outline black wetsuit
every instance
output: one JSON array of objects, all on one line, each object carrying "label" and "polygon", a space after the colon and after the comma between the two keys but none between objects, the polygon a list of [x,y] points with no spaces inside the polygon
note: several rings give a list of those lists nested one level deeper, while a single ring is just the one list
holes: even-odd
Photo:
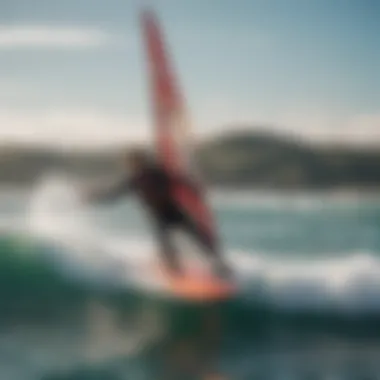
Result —
[{"label": "black wetsuit", "polygon": [[172,194],[173,184],[180,183],[190,187],[195,193],[197,189],[191,182],[184,178],[171,176],[164,170],[157,165],[151,165],[142,170],[139,174],[131,178],[124,179],[110,190],[99,196],[99,200],[113,200],[122,196],[130,192],[136,193],[151,215],[158,239],[161,246],[161,253],[167,264],[174,269],[179,269],[178,260],[175,247],[172,243],[171,234],[172,228],[179,228],[191,235],[201,246],[203,250],[215,258],[219,257],[218,251],[214,240],[193,221],[181,208],[175,200]]}]

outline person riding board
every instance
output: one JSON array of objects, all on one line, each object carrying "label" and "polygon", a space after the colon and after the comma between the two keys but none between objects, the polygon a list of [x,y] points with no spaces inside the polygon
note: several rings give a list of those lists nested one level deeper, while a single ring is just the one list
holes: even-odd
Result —
[{"label": "person riding board", "polygon": [[178,253],[172,242],[171,233],[174,228],[179,228],[194,238],[213,262],[214,267],[219,275],[230,276],[230,269],[224,261],[215,241],[193,221],[176,201],[172,193],[173,184],[183,184],[191,188],[193,192],[198,192],[197,187],[187,178],[169,174],[161,165],[144,151],[139,149],[134,149],[125,156],[125,163],[126,171],[131,173],[122,178],[116,185],[105,191],[90,192],[88,199],[97,202],[106,202],[113,201],[131,192],[137,194],[140,200],[150,214],[160,246],[160,250],[165,266],[174,274],[180,274],[182,270],[179,260]]}]

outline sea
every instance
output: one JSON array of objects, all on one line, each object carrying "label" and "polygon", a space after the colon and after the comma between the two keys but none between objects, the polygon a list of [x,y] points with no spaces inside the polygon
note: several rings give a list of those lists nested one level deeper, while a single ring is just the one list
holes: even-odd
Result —
[{"label": "sea", "polygon": [[147,215],[133,197],[105,205],[88,205],[83,200],[77,184],[68,178],[55,174],[47,176],[29,190],[1,189],[0,201],[0,380],[155,380],[162,379],[257,380],[380,379],[380,195],[359,193],[329,193],[230,191],[210,190],[209,197],[216,219],[224,252],[233,269],[238,291],[232,299],[210,303],[190,303],[171,297],[161,289],[148,267],[157,257],[157,249]]}]

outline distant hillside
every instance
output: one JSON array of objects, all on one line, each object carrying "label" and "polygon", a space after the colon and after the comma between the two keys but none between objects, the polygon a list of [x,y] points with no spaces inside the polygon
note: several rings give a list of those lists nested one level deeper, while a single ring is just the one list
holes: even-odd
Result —
[{"label": "distant hillside", "polygon": [[[228,187],[251,187],[273,189],[322,189],[345,188],[377,188],[380,184],[380,151],[357,150],[342,148],[313,147],[286,139],[257,133],[240,132],[228,134],[203,144],[199,147],[196,155],[201,172],[210,184]],[[121,151],[87,153],[83,152],[63,153],[47,149],[8,146],[0,149],[0,183],[21,186],[30,185],[48,171],[59,169],[83,179],[94,177],[116,175],[120,168]]]},{"label": "distant hillside", "polygon": [[206,176],[211,182],[226,186],[235,185],[240,187],[285,188],[322,189],[341,187],[376,187],[380,185],[380,150],[356,150],[352,148],[313,146],[296,142],[290,139],[275,137],[270,135],[250,133],[232,133],[221,137],[200,148],[200,161]]}]

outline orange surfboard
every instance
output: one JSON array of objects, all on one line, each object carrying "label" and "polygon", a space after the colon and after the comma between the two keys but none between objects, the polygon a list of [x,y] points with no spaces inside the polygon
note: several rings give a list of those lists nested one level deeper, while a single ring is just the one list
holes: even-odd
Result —
[{"label": "orange surfboard", "polygon": [[164,290],[172,296],[194,302],[202,302],[224,300],[233,296],[236,292],[236,287],[232,282],[215,277],[211,272],[205,269],[195,268],[188,268],[183,275],[174,276],[166,272],[160,265],[155,265],[151,273],[153,278],[162,285],[161,290]]},{"label": "orange surfboard", "polygon": [[[153,12],[149,10],[144,10],[141,15],[141,21],[147,54],[152,106],[155,137],[155,142],[157,157],[169,173],[182,176],[196,178],[192,159],[190,137],[190,124],[188,119],[184,100],[181,94],[172,68],[168,57],[168,53],[164,43],[164,39],[157,20]],[[197,300],[226,298],[233,293],[233,285],[216,277],[209,272],[200,273],[197,271],[191,270],[183,276],[174,278],[166,275],[167,284],[173,293],[184,298]],[[198,179],[197,184],[200,191],[195,192],[190,188],[183,185],[178,185],[172,189],[174,197],[188,215],[206,233],[214,240],[218,239],[215,225],[211,211],[206,201]]]}]

